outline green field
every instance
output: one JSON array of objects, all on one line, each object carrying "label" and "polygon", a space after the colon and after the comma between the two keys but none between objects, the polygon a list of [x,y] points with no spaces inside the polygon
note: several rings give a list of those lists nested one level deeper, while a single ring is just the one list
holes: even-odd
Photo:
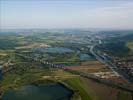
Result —
[{"label": "green field", "polygon": [[91,97],[90,97],[85,89],[86,88],[85,85],[83,85],[80,79],[81,78],[71,78],[64,81],[64,82],[70,86],[76,93],[77,97],[79,94],[81,98],[81,100],[92,100]]},{"label": "green field", "polygon": [[32,69],[28,71],[23,74],[20,75],[16,73],[7,73],[4,77],[4,79],[0,82],[1,86],[1,90],[4,91],[8,90],[10,88],[15,88],[28,84],[30,84],[42,79],[42,76],[46,76],[50,74],[51,72],[47,70],[43,71],[45,70],[34,69]]}]

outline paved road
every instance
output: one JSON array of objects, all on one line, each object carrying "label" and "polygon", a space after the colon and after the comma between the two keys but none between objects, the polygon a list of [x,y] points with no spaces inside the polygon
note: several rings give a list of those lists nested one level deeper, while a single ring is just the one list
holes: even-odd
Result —
[{"label": "paved road", "polygon": [[92,47],[91,45],[90,51],[95,57],[97,60],[103,63],[108,66],[109,66],[109,68],[113,71],[116,76],[122,76],[114,69],[116,69],[116,65],[115,67],[114,65],[110,63],[110,64],[106,62],[108,61],[103,60],[100,56],[95,53],[94,50],[95,45],[93,45]]},{"label": "paved road", "polygon": [[97,60],[103,63],[109,67],[115,74],[117,76],[119,76],[123,78],[129,82],[132,83],[133,81],[133,80],[129,79],[128,75],[118,69],[117,66],[116,66],[110,61],[106,59],[102,59],[102,57],[100,55],[96,54],[94,49],[96,45],[92,45],[94,46],[91,46],[90,51],[96,58]]}]

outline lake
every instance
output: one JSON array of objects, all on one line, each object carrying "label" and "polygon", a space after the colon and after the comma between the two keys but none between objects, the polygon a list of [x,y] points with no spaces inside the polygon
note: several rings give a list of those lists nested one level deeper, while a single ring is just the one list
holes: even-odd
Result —
[{"label": "lake", "polygon": [[66,53],[70,53],[74,52],[74,51],[68,48],[60,47],[51,47],[47,48],[38,48],[34,49],[34,51],[38,51],[44,53],[61,53],[59,54]]},{"label": "lake", "polygon": [[31,85],[23,86],[19,88],[16,90],[9,89],[7,92],[6,91],[2,98],[2,100],[70,100],[71,96],[72,98],[73,92],[71,90],[67,88],[60,84],[52,84],[48,85],[40,85],[42,86]]}]

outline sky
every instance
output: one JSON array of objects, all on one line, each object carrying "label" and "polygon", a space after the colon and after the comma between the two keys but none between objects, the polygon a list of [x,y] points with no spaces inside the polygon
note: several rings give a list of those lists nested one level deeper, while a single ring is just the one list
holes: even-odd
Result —
[{"label": "sky", "polygon": [[2,29],[6,29],[33,28],[99,28],[120,29],[133,29],[133,0],[0,0],[0,28]]}]

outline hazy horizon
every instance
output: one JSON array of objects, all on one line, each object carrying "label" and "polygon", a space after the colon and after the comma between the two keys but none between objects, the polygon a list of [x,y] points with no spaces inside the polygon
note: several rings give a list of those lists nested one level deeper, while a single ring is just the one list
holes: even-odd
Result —
[{"label": "hazy horizon", "polygon": [[49,29],[58,28],[56,29],[63,28],[85,28],[112,29],[133,29],[133,1],[131,0],[107,0],[109,1],[101,0],[88,0],[90,1],[84,0],[61,0],[37,0],[39,1],[31,0],[18,0],[20,1],[14,0],[0,0],[0,29],[29,29],[33,28],[42,29]]}]

